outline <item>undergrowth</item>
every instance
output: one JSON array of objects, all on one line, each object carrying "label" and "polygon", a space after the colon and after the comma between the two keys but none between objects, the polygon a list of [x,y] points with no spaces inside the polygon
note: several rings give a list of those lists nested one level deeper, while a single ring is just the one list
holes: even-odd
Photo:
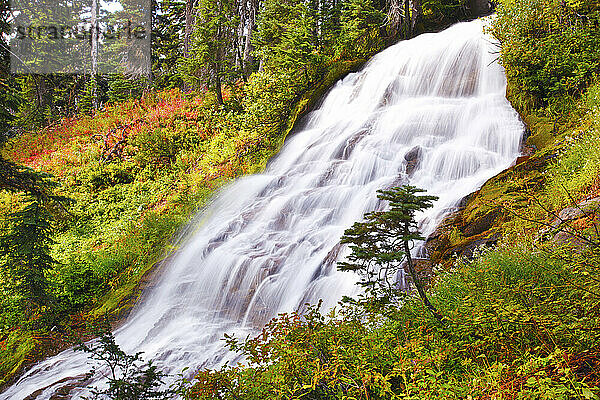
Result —
[{"label": "undergrowth", "polygon": [[202,371],[188,394],[190,398],[249,399],[276,398],[344,399],[598,399],[600,378],[598,368],[600,364],[598,319],[600,300],[599,270],[600,252],[593,251],[580,255],[518,245],[480,252],[473,261],[461,260],[453,270],[439,276],[431,292],[432,300],[446,319],[444,324],[437,323],[417,297],[409,297],[400,309],[386,311],[386,317],[368,312],[363,308],[344,305],[326,315],[316,306],[303,315],[293,314],[279,316],[269,324],[257,338],[242,341],[228,337],[229,346],[245,355],[246,362],[216,371]]}]

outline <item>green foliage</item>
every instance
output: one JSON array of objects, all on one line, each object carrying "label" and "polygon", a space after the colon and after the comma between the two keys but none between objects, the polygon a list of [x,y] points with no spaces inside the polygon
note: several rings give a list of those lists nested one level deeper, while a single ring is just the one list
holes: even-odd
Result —
[{"label": "green foliage", "polygon": [[[341,244],[349,244],[352,251],[347,260],[338,264],[338,268],[343,271],[353,271],[359,273],[362,279],[359,284],[365,288],[367,300],[386,305],[390,303],[397,304],[400,299],[404,298],[404,292],[398,288],[396,280],[405,263],[410,264],[410,270],[413,266],[410,251],[414,246],[414,242],[425,240],[418,231],[415,214],[433,206],[432,202],[438,198],[418,194],[425,191],[409,186],[404,186],[386,190],[378,191],[378,198],[383,201],[389,202],[389,210],[365,214],[365,222],[357,222],[350,228],[346,230],[341,240]],[[413,274],[417,286],[422,286],[420,280]]]},{"label": "green foliage", "polygon": [[239,22],[235,12],[236,3],[232,0],[199,0],[197,4],[196,19],[197,19],[191,49],[191,57],[184,60],[183,66],[185,71],[184,79],[193,84],[202,83],[215,88],[219,104],[223,104],[222,84],[234,82],[236,76],[235,57],[236,57],[234,44],[236,37],[236,30]]},{"label": "green foliage", "polygon": [[394,352],[398,338],[393,332],[374,329],[374,325],[381,320],[373,320],[365,323],[354,317],[351,312],[339,316],[332,312],[328,318],[321,314],[319,307],[310,307],[302,316],[297,313],[282,315],[267,325],[260,336],[240,343],[232,337],[227,339],[232,350],[238,351],[245,356],[245,365],[234,367],[225,367],[221,370],[200,372],[197,376],[198,381],[187,396],[192,399],[259,399],[270,398],[277,399],[296,398],[319,399],[346,398],[383,398],[390,395],[390,381],[395,378],[394,364],[397,357]]},{"label": "green foliage", "polygon": [[313,12],[308,5],[301,1],[294,0],[284,1],[267,0],[264,4],[264,8],[258,19],[258,27],[254,43],[256,47],[256,53],[264,62],[265,68],[304,69],[305,71],[318,61],[317,56],[318,44],[315,31],[316,27],[316,20]]},{"label": "green foliage", "polygon": [[8,43],[7,39],[11,29],[8,22],[10,14],[9,0],[2,0],[0,3],[0,96],[0,148],[15,132],[13,124],[16,118],[16,114],[22,100],[20,93],[16,90],[16,83],[14,77],[10,72],[10,57]]},{"label": "green foliage", "polygon": [[50,256],[50,247],[53,242],[51,237],[53,232],[51,225],[53,218],[39,201],[31,201],[26,203],[23,209],[13,212],[9,217],[12,226],[9,232],[0,237],[0,254],[3,283],[8,288],[8,295],[19,304],[18,310],[21,314],[20,320],[27,321],[36,312],[51,305],[50,285],[46,276],[47,271],[51,269],[56,261]]},{"label": "green foliage", "polygon": [[[0,376],[0,385],[6,384],[8,379],[20,369],[25,363],[29,361],[31,353],[40,346],[39,340],[29,331],[25,329],[16,329],[2,337],[0,349],[0,369],[3,373]],[[3,303],[6,298],[4,296],[0,301]]]},{"label": "green foliage", "polygon": [[[164,374],[150,361],[144,364],[140,353],[130,355],[124,352],[115,341],[114,335],[108,330],[104,330],[97,340],[89,344],[84,343],[77,346],[76,350],[88,352],[90,359],[100,361],[100,370],[108,370],[108,378],[107,387],[102,389],[91,388],[92,397],[87,398],[97,400],[103,399],[120,400],[159,400],[173,398],[175,393],[168,389],[162,389]],[[84,380],[96,374],[96,367],[89,372]]]},{"label": "green foliage", "polygon": [[380,32],[384,24],[384,14],[373,6],[372,2],[356,0],[351,0],[344,3],[341,15],[341,31],[339,37],[338,51],[347,52],[350,54],[359,54],[369,50],[369,47],[373,46],[377,47],[380,40]]},{"label": "green foliage", "polygon": [[466,8],[467,0],[424,0],[422,4],[424,15],[431,23],[454,22],[458,21],[470,16]]},{"label": "green foliage", "polygon": [[53,200],[65,200],[60,197],[53,194],[51,190],[57,185],[51,178],[49,174],[36,171],[26,166],[7,160],[0,155],[0,190],[15,193],[24,192],[31,196],[44,201]]},{"label": "green foliage", "polygon": [[592,1],[570,2],[555,0],[500,0],[498,10],[498,17],[494,23],[493,34],[502,42],[502,55],[501,60],[506,70],[511,89],[510,93],[517,105],[525,111],[547,108],[555,116],[570,109],[573,103],[572,99],[580,96],[600,67],[600,32],[597,27],[600,15],[598,4]]},{"label": "green foliage", "polygon": [[259,16],[256,34],[253,41],[256,48],[255,53],[262,61],[264,70],[272,77],[280,76],[289,81],[284,85],[288,87],[300,86],[304,90],[320,80],[333,61],[342,59],[351,60],[370,56],[384,47],[383,31],[384,20],[383,13],[376,9],[371,1],[363,2],[350,1],[331,4],[323,2],[320,9],[315,8],[315,4],[294,0],[282,1],[267,0]]},{"label": "green foliage", "polygon": [[89,87],[87,84],[88,80],[83,76],[71,75],[38,75],[17,75],[15,79],[18,86],[15,90],[22,99],[19,107],[16,111],[14,125],[20,132],[40,128],[56,121],[65,116],[71,115],[78,111],[77,101],[80,93],[85,96]]},{"label": "green foliage", "polygon": [[140,98],[144,90],[145,85],[144,78],[130,78],[122,74],[111,74],[108,79],[108,89],[107,93],[108,101],[113,103],[116,102],[122,102],[134,98]]},{"label": "green foliage", "polygon": [[182,0],[156,0],[155,11],[152,16],[153,20],[152,25],[152,63],[153,85],[156,89],[170,89],[182,86],[182,78],[178,66],[179,61],[183,56],[183,49],[181,45],[181,40],[185,27],[185,6],[186,2]]}]

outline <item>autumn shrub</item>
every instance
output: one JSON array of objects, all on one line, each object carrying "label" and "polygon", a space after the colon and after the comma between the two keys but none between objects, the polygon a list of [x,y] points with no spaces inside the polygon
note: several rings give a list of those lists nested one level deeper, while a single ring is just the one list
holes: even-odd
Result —
[{"label": "autumn shrub", "polygon": [[[487,352],[489,358],[505,362],[510,362],[537,348],[552,352],[556,346],[576,352],[591,348],[597,338],[597,334],[590,330],[598,316],[596,310],[588,307],[598,301],[600,292],[596,292],[598,285],[594,283],[599,270],[595,268],[576,269],[578,262],[586,258],[557,250],[536,250],[526,246],[508,246],[486,251],[474,261],[459,268],[436,286],[436,301],[455,323],[453,330],[457,336],[478,337],[474,343],[476,350]],[[461,291],[466,294],[457,300],[454,296]],[[596,251],[586,257],[598,257]]]},{"label": "autumn shrub", "polygon": [[281,315],[269,323],[257,337],[243,340],[225,336],[230,348],[244,356],[242,363],[213,371],[201,371],[187,397],[194,399],[259,399],[263,398],[358,399],[446,399],[489,398],[542,399],[599,399],[598,374],[580,366],[581,359],[593,366],[597,363],[599,336],[596,324],[600,302],[600,270],[596,265],[600,252],[594,248],[581,255],[522,245],[508,245],[478,252],[472,261],[461,260],[454,270],[440,273],[431,294],[432,300],[446,318],[443,326],[433,319],[417,297],[408,297],[404,305],[383,315],[346,303],[327,313],[316,306],[301,315],[297,313]]},{"label": "autumn shrub", "polygon": [[582,116],[577,122],[574,129],[567,134],[561,142],[557,152],[559,156],[550,166],[546,172],[547,180],[545,191],[551,205],[556,209],[563,207],[576,207],[575,203],[588,196],[593,196],[598,189],[600,170],[600,121],[598,117],[598,110],[600,106],[600,83],[591,86],[583,97],[578,110]]}]

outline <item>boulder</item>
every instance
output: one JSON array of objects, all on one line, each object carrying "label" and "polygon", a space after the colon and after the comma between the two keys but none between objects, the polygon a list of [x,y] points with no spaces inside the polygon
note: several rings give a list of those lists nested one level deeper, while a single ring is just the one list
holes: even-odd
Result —
[{"label": "boulder", "polygon": [[469,7],[471,11],[473,17],[479,17],[489,15],[493,11],[494,7],[490,0],[469,0]]},{"label": "boulder", "polygon": [[[554,219],[551,223],[552,228],[543,230],[543,233],[555,232],[551,240],[553,244],[559,247],[566,246],[575,249],[580,252],[591,244],[591,241],[598,241],[596,235],[589,236],[583,233],[582,229],[575,227],[583,222],[584,224],[597,224],[597,215],[600,211],[600,197],[597,197],[579,202],[576,207],[569,207],[562,210],[558,213],[558,218]],[[572,231],[574,227],[579,233]]]},{"label": "boulder", "polygon": [[419,146],[414,146],[410,151],[405,154],[404,158],[407,163],[405,172],[409,177],[413,175],[416,169],[420,166],[422,159],[422,148]]},{"label": "boulder", "polygon": [[463,243],[459,245],[453,247],[447,252],[446,257],[451,256],[464,257],[469,259],[473,257],[475,250],[481,247],[486,247],[493,246],[497,244],[501,237],[500,233],[487,233],[479,236],[474,237],[470,238]]},{"label": "boulder", "polygon": [[576,207],[569,207],[562,210],[558,213],[558,218],[552,221],[551,225],[555,229],[559,227],[564,223],[582,218],[592,214],[596,214],[600,209],[600,196],[592,199],[586,200],[578,203]]}]

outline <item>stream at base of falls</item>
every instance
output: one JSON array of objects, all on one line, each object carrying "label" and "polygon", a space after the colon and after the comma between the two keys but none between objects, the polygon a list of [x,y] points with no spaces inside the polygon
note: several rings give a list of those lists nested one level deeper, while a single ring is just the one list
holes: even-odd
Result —
[{"label": "stream at base of falls", "polygon": [[[483,31],[485,19],[455,25],[440,33],[423,35],[397,44],[376,55],[360,72],[354,73],[337,82],[323,100],[320,107],[306,116],[302,129],[297,129],[263,173],[242,178],[222,190],[209,207],[196,216],[178,252],[164,266],[156,286],[148,290],[122,327],[114,332],[117,343],[130,355],[141,351],[145,360],[152,360],[164,371],[175,376],[188,366],[192,370],[219,366],[235,357],[225,350],[222,339],[225,332],[243,337],[256,331],[277,314],[297,310],[306,303],[324,302],[324,307],[332,307],[345,295],[357,294],[356,276],[336,270],[336,263],[349,251],[338,243],[344,231],[367,212],[383,207],[377,200],[376,190],[409,183],[439,197],[434,207],[418,215],[422,232],[426,237],[463,198],[479,188],[487,180],[511,165],[518,155],[524,126],[505,97],[506,85],[504,70],[496,62],[498,47]],[[48,399],[62,387],[70,387],[92,367],[85,353],[67,350],[32,367],[1,395],[0,399],[21,400],[34,393],[37,399]],[[78,398],[86,389],[72,389],[71,398]]]}]

